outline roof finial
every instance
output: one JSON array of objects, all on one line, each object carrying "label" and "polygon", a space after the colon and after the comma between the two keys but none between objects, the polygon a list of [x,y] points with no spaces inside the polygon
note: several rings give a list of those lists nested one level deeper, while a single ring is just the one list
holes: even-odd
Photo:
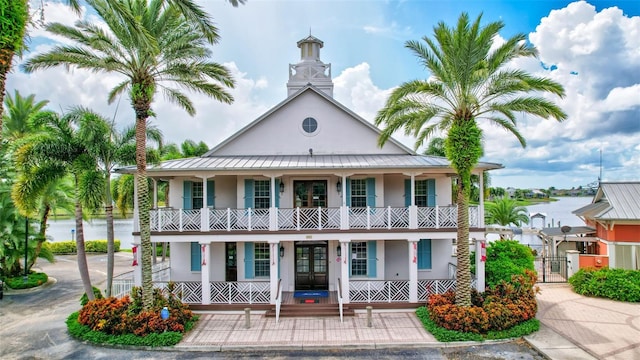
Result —
[{"label": "roof finial", "polygon": [[309,36],[312,36],[311,29],[311,28],[310,26],[309,32]]}]

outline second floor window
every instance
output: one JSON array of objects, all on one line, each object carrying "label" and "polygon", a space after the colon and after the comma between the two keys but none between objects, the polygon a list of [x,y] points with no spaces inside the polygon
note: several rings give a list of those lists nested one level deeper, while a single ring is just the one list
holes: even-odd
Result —
[{"label": "second floor window", "polygon": [[270,180],[256,180],[254,183],[254,209],[265,209],[270,208]]},{"label": "second floor window", "polygon": [[203,206],[203,183],[201,182],[193,182],[192,185],[192,209],[201,209]]},{"label": "second floor window", "polygon": [[428,193],[427,180],[416,180],[415,183],[415,205],[419,207],[427,207],[428,205]]},{"label": "second floor window", "polygon": [[351,207],[367,207],[367,193],[366,189],[367,189],[366,179],[351,179]]}]

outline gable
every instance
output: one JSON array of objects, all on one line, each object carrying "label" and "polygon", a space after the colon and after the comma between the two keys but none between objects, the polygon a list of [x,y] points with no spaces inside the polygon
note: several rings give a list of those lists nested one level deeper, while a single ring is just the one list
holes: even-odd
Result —
[{"label": "gable", "polygon": [[[377,144],[379,132],[375,127],[352,113],[335,101],[321,94],[309,87],[290,98],[210,151],[204,156],[255,155],[308,155],[311,148],[314,155],[392,154],[411,154],[410,150],[393,141],[388,141],[381,149]],[[308,118],[315,119],[318,128],[312,131],[314,120],[307,120],[307,131],[303,127],[303,121]]]}]

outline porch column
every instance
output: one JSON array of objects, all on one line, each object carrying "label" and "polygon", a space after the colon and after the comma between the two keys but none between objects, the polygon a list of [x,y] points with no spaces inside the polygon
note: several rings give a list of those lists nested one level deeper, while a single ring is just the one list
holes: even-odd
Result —
[{"label": "porch column", "polygon": [[409,275],[409,302],[414,303],[418,303],[418,250],[417,248],[419,239],[415,238],[407,239],[408,243],[408,253]]},{"label": "porch column", "polygon": [[481,239],[479,240],[475,240],[475,250],[476,272],[477,281],[476,286],[476,290],[479,292],[484,292],[485,288],[485,273],[486,251],[486,240]]},{"label": "porch column", "polygon": [[276,191],[280,190],[275,188],[276,180],[275,176],[271,176],[270,181],[270,192],[271,196],[270,198],[269,221],[269,231],[277,231],[277,210],[275,201]]},{"label": "porch column", "polygon": [[341,276],[340,276],[342,288],[342,297],[344,303],[350,303],[349,290],[349,256],[350,258],[349,246],[350,240],[340,239],[340,244],[342,257],[341,266]]},{"label": "porch column", "polygon": [[479,196],[478,217],[478,227],[480,228],[484,228],[485,224],[484,223],[484,183],[483,185],[484,177],[484,172],[479,173]]},{"label": "porch column", "polygon": [[273,241],[275,242],[269,241],[270,249],[270,303],[275,305],[275,302],[278,290],[278,284],[279,276],[278,272],[279,254],[279,241]]},{"label": "porch column", "polygon": [[347,177],[344,175],[342,175],[341,180],[341,206],[340,210],[341,216],[341,230],[349,230],[349,213],[347,207],[347,203],[346,199],[349,194],[346,194],[347,181]]},{"label": "porch column", "polygon": [[134,174],[134,191],[133,218],[133,231],[135,232],[139,232],[140,230],[139,219],[139,210],[138,195],[137,191],[138,183],[138,176]]},{"label": "porch column", "polygon": [[418,229],[418,220],[417,207],[415,204],[415,174],[411,174],[410,185],[410,190],[411,188],[410,194],[411,200],[410,198],[409,215],[409,229]]},{"label": "porch column", "polygon": [[202,298],[202,304],[207,305],[211,303],[210,275],[210,243],[200,244],[201,250],[201,264]]},{"label": "porch column", "polygon": [[207,200],[208,200],[207,185],[208,177],[203,175],[202,179],[203,185],[203,203],[200,214],[201,219],[200,226],[200,230],[203,232],[209,231],[208,211],[208,207]]},{"label": "porch column", "polygon": [[610,243],[607,244],[607,248],[609,259],[609,267],[613,269],[614,268],[616,268],[616,248],[615,243],[608,242]]},{"label": "porch column", "polygon": [[152,177],[153,187],[153,204],[152,208],[157,209],[158,207],[158,200],[157,183],[157,179],[153,178]]}]

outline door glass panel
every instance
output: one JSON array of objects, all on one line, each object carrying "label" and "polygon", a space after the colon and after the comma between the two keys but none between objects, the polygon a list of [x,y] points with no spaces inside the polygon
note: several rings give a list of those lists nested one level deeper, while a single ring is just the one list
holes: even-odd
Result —
[{"label": "door glass panel", "polygon": [[323,182],[314,182],[312,188],[312,196],[313,202],[312,202],[314,207],[326,207],[326,182],[322,181]]},{"label": "door glass panel", "polygon": [[323,273],[327,272],[326,271],[327,265],[326,252],[326,248],[324,247],[314,247],[314,272]]},{"label": "door glass panel", "polygon": [[308,273],[310,270],[310,265],[309,248],[307,247],[300,247],[296,249],[297,254],[296,271],[302,273]]}]

